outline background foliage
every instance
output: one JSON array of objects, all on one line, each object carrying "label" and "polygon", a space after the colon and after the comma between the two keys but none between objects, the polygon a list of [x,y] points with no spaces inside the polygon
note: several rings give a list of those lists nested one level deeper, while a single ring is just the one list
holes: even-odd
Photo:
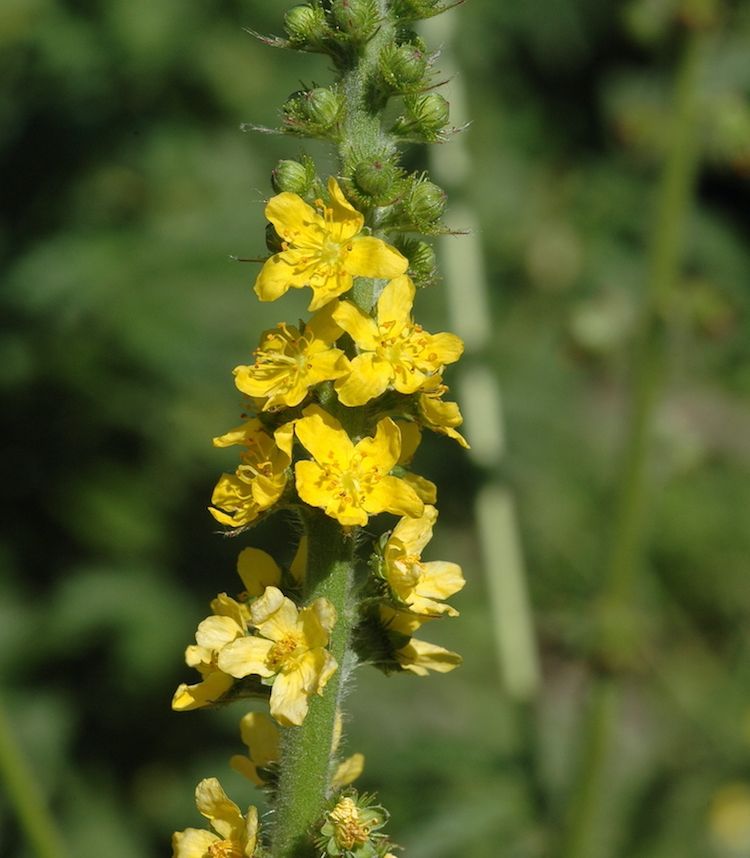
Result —
[{"label": "background foliage", "polygon": [[[235,423],[240,405],[229,370],[246,361],[261,329],[302,310],[291,294],[283,307],[258,304],[249,292],[255,269],[227,257],[263,254],[263,204],[275,160],[299,154],[296,141],[240,134],[241,120],[274,125],[279,104],[300,84],[330,79],[323,58],[273,52],[243,33],[241,27],[279,33],[283,9],[257,0],[213,4],[134,0],[6,0],[0,18],[0,151],[3,157],[0,376],[6,437],[0,465],[5,496],[0,554],[0,678],[11,728],[53,810],[70,855],[145,858],[167,853],[170,831],[197,823],[191,792],[200,776],[219,775],[240,795],[245,788],[226,763],[238,747],[239,708],[177,715],[168,708],[172,690],[187,675],[181,656],[214,593],[233,588],[237,543],[217,537],[205,506],[223,460],[208,439]],[[427,682],[362,673],[352,706],[349,747],[368,756],[363,787],[379,790],[410,858],[554,856],[569,800],[590,663],[591,623],[611,521],[633,322],[642,292],[676,40],[675,14],[701,14],[699,2],[588,0],[473,1],[456,14],[459,57],[474,123],[468,132],[476,179],[465,195],[479,214],[493,301],[494,342],[486,358],[502,389],[509,453],[505,477],[516,495],[544,671],[544,690],[534,704],[515,704],[503,690],[470,503],[485,476],[444,439],[429,438],[421,455],[422,471],[441,486],[441,524],[430,556],[461,561],[470,583],[457,602],[463,616],[441,629],[443,643],[465,654],[465,668]],[[609,762],[601,856],[727,858],[750,855],[750,534],[749,193],[750,151],[750,12],[728,5],[701,93],[703,159],[688,234],[685,275],[670,313],[670,362],[653,445],[648,540],[637,599],[641,628],[637,660],[624,679],[626,709]],[[0,853],[15,858],[32,855],[8,805],[0,799]],[[435,330],[449,325],[437,290],[419,296]],[[261,548],[273,545],[273,527],[258,531]]]}]

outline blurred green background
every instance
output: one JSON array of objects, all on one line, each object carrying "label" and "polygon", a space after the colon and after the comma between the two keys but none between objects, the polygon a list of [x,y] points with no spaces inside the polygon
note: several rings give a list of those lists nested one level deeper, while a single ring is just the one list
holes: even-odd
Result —
[{"label": "blurred green background", "polygon": [[[258,798],[228,767],[243,707],[174,715],[169,705],[174,686],[191,676],[181,657],[215,592],[234,589],[237,542],[219,537],[205,507],[224,459],[209,440],[235,423],[240,407],[230,369],[247,360],[262,328],[304,313],[300,294],[261,306],[250,291],[255,268],[228,259],[263,254],[263,205],[275,161],[301,153],[299,141],[240,133],[242,120],[274,125],[284,97],[304,83],[330,81],[324,58],[273,51],[242,32],[242,26],[278,34],[286,4],[157,0],[4,0],[0,14],[0,149],[2,160],[0,386],[6,435],[0,465],[5,498],[0,545],[0,700],[13,746],[27,760],[58,824],[68,854],[80,858],[150,858],[166,854],[171,831],[200,823],[191,796],[200,777],[218,775],[242,805]],[[532,858],[556,855],[574,794],[587,695],[595,668],[590,646],[612,522],[635,324],[644,293],[656,187],[682,27],[707,12],[700,0],[531,0],[521,3],[474,0],[454,12],[454,50],[472,124],[465,136],[473,170],[461,200],[478,218],[492,305],[492,344],[479,356],[501,389],[507,454],[500,472],[489,473],[444,438],[426,438],[417,465],[441,487],[441,521],[429,557],[461,561],[469,584],[456,601],[462,618],[429,627],[425,637],[463,652],[463,669],[426,680],[361,672],[351,703],[348,747],[368,757],[362,787],[376,790],[393,815],[392,832],[411,858]],[[622,699],[606,767],[597,839],[599,858],[742,858],[750,855],[750,361],[750,9],[739,3],[725,5],[712,35],[698,93],[701,158],[681,277],[667,314],[668,358],[653,426],[645,543],[633,599],[639,622],[637,654],[621,677]],[[500,481],[514,494],[544,679],[538,696],[519,702],[504,687],[472,504],[486,480]],[[0,784],[0,855],[15,858],[34,856]],[[442,287],[420,295],[420,311],[434,331],[451,325]],[[409,165],[427,167],[427,152],[412,150]],[[266,526],[252,536],[261,547],[274,543]],[[326,149],[311,147],[324,170]]]}]

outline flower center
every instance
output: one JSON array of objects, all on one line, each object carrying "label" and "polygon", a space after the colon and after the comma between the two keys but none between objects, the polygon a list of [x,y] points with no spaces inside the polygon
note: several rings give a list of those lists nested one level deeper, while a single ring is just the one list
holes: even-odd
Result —
[{"label": "flower center", "polygon": [[211,858],[244,858],[244,853],[242,847],[237,842],[228,840],[214,841],[208,848],[207,855]]},{"label": "flower center", "polygon": [[276,672],[282,669],[285,665],[293,656],[295,652],[299,647],[299,640],[290,634],[273,645],[270,650],[267,657],[267,664],[270,669]]},{"label": "flower center", "polygon": [[422,576],[423,568],[420,559],[417,555],[404,555],[393,563],[390,576],[391,582],[395,589],[400,590],[411,591],[419,582]]},{"label": "flower center", "polygon": [[337,242],[327,239],[321,246],[319,255],[320,261],[324,264],[331,266],[334,266],[338,264],[341,254],[341,245]]},{"label": "flower center", "polygon": [[359,818],[359,810],[353,800],[347,797],[341,800],[328,816],[333,826],[336,843],[340,848],[349,849],[363,844],[367,841],[369,834],[369,826],[361,822]]}]

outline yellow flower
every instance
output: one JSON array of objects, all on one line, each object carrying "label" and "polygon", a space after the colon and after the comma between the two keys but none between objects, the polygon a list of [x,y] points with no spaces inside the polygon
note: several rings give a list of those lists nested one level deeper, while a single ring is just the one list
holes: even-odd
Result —
[{"label": "yellow flower", "polygon": [[412,638],[407,645],[396,651],[395,656],[400,665],[406,670],[420,676],[426,676],[430,670],[442,673],[449,672],[462,663],[462,659],[459,654],[430,643]]},{"label": "yellow flower", "polygon": [[455,428],[464,422],[457,402],[444,402],[442,397],[449,389],[443,384],[441,376],[434,376],[426,385],[418,400],[418,406],[423,425],[427,428],[455,440],[465,449],[469,449],[469,444]]},{"label": "yellow flower", "polygon": [[220,594],[211,604],[214,615],[204,620],[199,624],[196,634],[196,645],[188,646],[185,652],[185,658],[187,665],[198,670],[203,679],[198,683],[193,685],[183,683],[179,685],[173,697],[172,708],[177,711],[187,711],[208,705],[219,699],[230,689],[235,679],[218,667],[218,656],[223,647],[231,641],[246,634],[248,615],[247,608],[224,594]]},{"label": "yellow flower", "polygon": [[237,571],[243,583],[245,589],[242,598],[261,596],[267,586],[278,586],[281,580],[281,570],[278,565],[269,554],[257,548],[247,547],[240,552],[237,562]]},{"label": "yellow flower", "polygon": [[[242,741],[248,748],[248,756],[234,755],[230,760],[230,765],[258,786],[264,786],[267,782],[263,769],[268,770],[279,761],[279,729],[266,714],[251,712],[243,717],[240,724]],[[332,778],[331,785],[334,790],[350,784],[361,775],[364,765],[364,756],[360,753],[356,753],[339,764]],[[334,754],[340,740],[340,732],[334,735],[333,749]],[[340,724],[339,716],[336,724]]]},{"label": "yellow flower", "polygon": [[216,833],[203,829],[190,828],[183,831],[174,833],[172,838],[173,858],[252,858],[257,844],[258,818],[256,808],[251,806],[244,816],[238,806],[230,800],[216,778],[208,778],[201,781],[196,788],[196,805],[201,814],[207,818]]},{"label": "yellow flower", "polygon": [[240,527],[254,521],[262,512],[275,504],[283,493],[287,480],[287,470],[291,461],[293,434],[293,424],[289,423],[276,430],[272,437],[263,429],[260,421],[254,418],[213,440],[214,446],[221,447],[239,444],[246,448],[241,455],[241,463],[234,474],[222,474],[214,490],[209,511],[218,522],[234,527]]},{"label": "yellow flower", "polygon": [[395,249],[378,238],[361,235],[365,218],[349,204],[334,177],[327,182],[331,205],[325,206],[321,200],[316,201],[317,212],[296,194],[285,191],[270,199],[264,212],[283,242],[283,250],[266,261],[255,283],[255,291],[261,301],[274,301],[291,288],[311,287],[314,294],[308,309],[316,310],[350,289],[355,276],[389,279],[405,273],[409,261]]},{"label": "yellow flower", "polygon": [[335,620],[335,610],[327,599],[320,598],[301,610],[276,587],[271,586],[250,606],[251,622],[260,634],[237,638],[222,649],[218,657],[219,668],[237,679],[254,674],[266,679],[273,678],[270,705],[271,714],[282,726],[300,725],[306,716],[311,694],[321,694],[328,680],[337,668],[337,662],[326,648]]},{"label": "yellow flower", "polygon": [[389,537],[383,552],[383,572],[396,598],[413,612],[430,616],[458,616],[458,611],[441,601],[459,591],[465,583],[459,564],[439,561],[425,562],[421,561],[421,552],[432,537],[433,527],[438,515],[434,506],[426,506],[423,516],[417,519],[405,517],[400,520]]},{"label": "yellow flower", "polygon": [[323,381],[336,379],[347,374],[349,366],[347,358],[341,350],[331,347],[342,331],[331,319],[329,308],[325,308],[316,314],[304,328],[303,332],[293,326],[281,323],[274,329],[264,332],[259,347],[255,352],[255,363],[249,366],[239,366],[234,369],[235,383],[240,391],[254,398],[265,398],[264,411],[280,408],[297,406],[306,397],[310,387]]},{"label": "yellow flower", "polygon": [[354,340],[360,352],[351,362],[351,373],[335,382],[340,401],[347,406],[360,406],[381,395],[390,386],[401,393],[412,394],[421,388],[429,377],[439,373],[444,365],[456,362],[463,352],[463,343],[456,335],[448,333],[430,334],[413,322],[411,314],[415,293],[415,286],[408,276],[402,275],[388,283],[377,302],[377,314],[375,320],[350,301],[340,301],[333,312],[333,318]]},{"label": "yellow flower", "polygon": [[248,755],[233,755],[230,760],[230,765],[258,786],[263,786],[267,781],[258,769],[267,769],[277,763],[279,759],[279,731],[277,726],[266,714],[251,712],[243,717],[240,723],[241,740],[248,748]]},{"label": "yellow flower", "polygon": [[369,515],[386,511],[402,515],[420,516],[425,506],[413,487],[404,480],[388,474],[398,462],[401,450],[401,434],[397,425],[389,418],[383,418],[377,424],[375,436],[363,438],[355,445],[336,420],[318,406],[310,406],[304,411],[305,416],[296,422],[296,434],[303,445],[315,459],[296,462],[295,469],[297,490],[301,498],[310,505],[322,508],[330,516],[346,526],[366,524]]}]

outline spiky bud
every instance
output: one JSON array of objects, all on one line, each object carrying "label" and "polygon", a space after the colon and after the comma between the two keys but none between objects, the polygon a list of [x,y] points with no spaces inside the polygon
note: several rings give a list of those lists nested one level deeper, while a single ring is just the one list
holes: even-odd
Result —
[{"label": "spiky bud", "polygon": [[409,44],[404,44],[399,46],[390,45],[385,47],[379,56],[379,69],[383,82],[388,89],[395,93],[402,93],[412,91],[423,82],[428,63],[426,54],[421,45]]},{"label": "spiky bud", "polygon": [[420,287],[429,285],[435,281],[437,274],[437,264],[435,251],[431,245],[423,241],[412,238],[402,237],[394,243],[397,248],[409,261],[409,273],[416,285]]},{"label": "spiky bud", "polygon": [[445,209],[447,197],[444,191],[438,185],[426,180],[414,182],[404,206],[408,219],[422,231],[427,232],[437,224]]},{"label": "spiky bud", "polygon": [[284,105],[283,109],[285,124],[289,130],[299,133],[308,133],[314,135],[324,134],[334,127],[341,112],[342,102],[338,93],[332,89],[323,87],[317,87],[310,90],[304,90],[293,93]]},{"label": "spiky bud", "polygon": [[320,45],[328,33],[328,28],[323,10],[306,4],[302,4],[291,8],[286,14],[284,20],[284,28],[293,47],[315,47]]},{"label": "spiky bud", "polygon": [[377,205],[383,205],[392,201],[398,193],[401,171],[393,162],[386,159],[374,159],[359,163],[354,171],[353,180],[357,190],[361,194],[369,198]]},{"label": "spiky bud", "polygon": [[440,0],[393,0],[392,5],[393,11],[399,21],[406,22],[432,17],[445,9],[440,3]]},{"label": "spiky bud", "polygon": [[344,33],[356,42],[364,42],[370,39],[377,29],[379,21],[379,15],[376,0],[335,0],[331,5],[330,18],[333,25],[340,31]]},{"label": "spiky bud", "polygon": [[304,196],[309,192],[315,179],[315,169],[311,159],[306,159],[305,164],[295,160],[285,159],[278,162],[271,175],[272,188],[278,193],[289,192]]},{"label": "spiky bud", "polygon": [[439,93],[409,94],[405,99],[406,114],[398,118],[392,129],[393,133],[403,137],[417,137],[428,142],[434,142],[440,139],[449,121],[449,102]]}]

